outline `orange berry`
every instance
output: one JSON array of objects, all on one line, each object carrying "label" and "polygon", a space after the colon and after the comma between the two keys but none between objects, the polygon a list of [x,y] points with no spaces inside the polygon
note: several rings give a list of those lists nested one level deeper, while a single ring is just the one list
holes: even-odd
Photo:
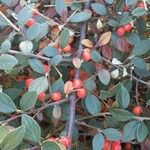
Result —
[{"label": "orange berry", "polygon": [[130,143],[126,143],[125,146],[125,150],[131,150],[131,144]]},{"label": "orange berry", "polygon": [[129,12],[129,7],[126,5],[124,9],[125,12]]},{"label": "orange berry", "polygon": [[145,8],[144,2],[140,2],[139,4],[138,2],[138,7],[143,8]]},{"label": "orange berry", "polygon": [[133,113],[138,116],[140,116],[142,112],[143,112],[141,107],[139,106],[135,106],[133,109]]},{"label": "orange berry", "polygon": [[33,19],[31,18],[26,22],[26,26],[30,27],[37,22]]},{"label": "orange berry", "polygon": [[57,101],[61,100],[62,96],[60,92],[55,92],[51,94],[51,99],[56,102]]},{"label": "orange berry", "polygon": [[50,69],[49,65],[44,65],[44,72],[47,73],[51,70]]},{"label": "orange berry", "polygon": [[59,139],[60,144],[61,143],[67,148],[71,146],[71,139],[70,138],[65,136],[66,137],[62,137],[61,139]]},{"label": "orange berry", "polygon": [[26,89],[28,89],[30,85],[34,80],[33,78],[30,78],[25,80],[25,85]]},{"label": "orange berry", "polygon": [[79,79],[75,79],[73,82],[74,89],[75,88],[81,88],[82,86],[82,81]]},{"label": "orange berry", "polygon": [[82,55],[82,59],[87,62],[87,61],[91,60],[91,56],[90,52],[84,51]]},{"label": "orange berry", "polygon": [[45,100],[46,96],[45,92],[41,92],[43,93],[38,94],[38,100],[42,102]]},{"label": "orange berry", "polygon": [[111,150],[121,150],[121,145],[120,141],[115,141],[113,142],[112,142],[111,146]]},{"label": "orange berry", "polygon": [[110,144],[110,141],[105,140],[103,147],[103,150],[109,150],[110,146],[111,142]]},{"label": "orange berry", "polygon": [[128,32],[132,29],[132,27],[131,23],[127,23],[129,24],[123,25],[123,27],[127,33]]},{"label": "orange berry", "polygon": [[79,90],[78,88],[77,94],[78,98],[82,98],[81,99],[85,97],[87,93],[85,89],[84,88],[80,88]]},{"label": "orange berry", "polygon": [[118,31],[116,31],[118,36],[123,36],[125,33],[125,29],[122,27],[121,27],[116,30]]},{"label": "orange berry", "polygon": [[67,53],[71,52],[71,45],[67,45],[63,50],[63,52]]}]

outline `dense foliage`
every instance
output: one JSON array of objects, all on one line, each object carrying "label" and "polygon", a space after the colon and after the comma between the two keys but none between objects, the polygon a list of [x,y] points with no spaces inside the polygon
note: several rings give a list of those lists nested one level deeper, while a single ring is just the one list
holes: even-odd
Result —
[{"label": "dense foliage", "polygon": [[115,150],[150,149],[150,111],[149,107],[150,103],[150,44],[150,0],[47,0],[0,0],[0,87],[0,150],[21,150],[25,149],[32,150],[80,150]]}]

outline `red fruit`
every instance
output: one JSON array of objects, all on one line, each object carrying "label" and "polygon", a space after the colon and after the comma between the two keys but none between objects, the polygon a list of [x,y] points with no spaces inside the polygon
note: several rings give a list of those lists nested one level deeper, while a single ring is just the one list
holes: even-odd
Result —
[{"label": "red fruit", "polygon": [[57,140],[55,139],[57,138],[51,137],[46,140],[49,141],[55,142]]},{"label": "red fruit", "polygon": [[131,144],[130,143],[126,143],[125,146],[125,150],[131,150]]},{"label": "red fruit", "polygon": [[124,9],[125,12],[129,12],[129,7],[126,5]]},{"label": "red fruit", "polygon": [[44,65],[44,72],[47,73],[51,70],[50,69],[49,65]]},{"label": "red fruit", "polygon": [[74,69],[70,69],[69,73],[70,77],[74,77]]},{"label": "red fruit", "polygon": [[71,146],[71,139],[68,137],[61,137],[63,138],[59,139],[60,144],[61,143],[67,148]]},{"label": "red fruit", "polygon": [[113,143],[112,141],[111,150],[121,150],[121,145],[120,141],[114,141]]},{"label": "red fruit", "polygon": [[122,27],[121,27],[116,30],[118,31],[116,31],[118,36],[123,36],[125,33],[125,29]]},{"label": "red fruit", "polygon": [[62,50],[66,53],[71,52],[71,45],[68,45]]},{"label": "red fruit", "polygon": [[62,96],[60,92],[55,92],[51,94],[51,99],[56,102],[57,101],[61,100]]},{"label": "red fruit", "polygon": [[85,94],[87,94],[85,89],[84,88],[80,88],[79,90],[78,88],[77,95],[78,97],[82,99],[83,98],[87,95]]},{"label": "red fruit", "polygon": [[103,150],[109,150],[110,148],[110,141],[105,140],[103,148]]},{"label": "red fruit", "polygon": [[140,116],[142,112],[142,108],[139,106],[135,106],[133,109],[133,113],[138,116]]},{"label": "red fruit", "polygon": [[33,19],[31,18],[26,22],[26,26],[30,27],[37,22]]},{"label": "red fruit", "polygon": [[25,85],[26,89],[28,89],[30,85],[34,80],[33,78],[30,78],[25,80]]},{"label": "red fruit", "polygon": [[91,56],[90,52],[84,51],[82,55],[82,59],[87,62],[87,61],[91,60]]},{"label": "red fruit", "polygon": [[138,7],[145,8],[144,2],[140,2],[138,5]]},{"label": "red fruit", "polygon": [[127,23],[129,24],[123,25],[123,27],[127,33],[128,32],[132,29],[132,27],[131,23]]},{"label": "red fruit", "polygon": [[73,82],[74,89],[75,88],[81,88],[82,86],[82,81],[79,79],[75,79]]},{"label": "red fruit", "polygon": [[45,92],[43,92],[38,95],[38,100],[42,102],[45,100],[46,96]]},{"label": "red fruit", "polygon": [[19,82],[24,81],[26,77],[24,76],[18,76],[16,80]]},{"label": "red fruit", "polygon": [[33,16],[38,16],[39,15],[39,11],[36,7],[33,11],[33,15],[32,13]]}]

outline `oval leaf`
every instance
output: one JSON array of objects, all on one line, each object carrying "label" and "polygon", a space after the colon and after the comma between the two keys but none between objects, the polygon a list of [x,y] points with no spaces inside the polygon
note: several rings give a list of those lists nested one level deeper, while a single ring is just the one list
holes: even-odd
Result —
[{"label": "oval leaf", "polygon": [[98,46],[102,46],[107,44],[110,40],[111,38],[111,34],[113,33],[109,32],[106,32],[102,34],[98,41]]},{"label": "oval leaf", "polygon": [[102,133],[99,133],[95,135],[93,139],[92,144],[93,150],[102,150],[104,145],[104,137]]},{"label": "oval leaf", "polygon": [[81,45],[82,44],[87,47],[92,48],[93,46],[92,40],[91,42],[89,39],[84,39],[81,41]]},{"label": "oval leaf", "polygon": [[98,73],[99,80],[105,85],[108,85],[110,81],[110,73],[107,71],[109,70],[101,69]]}]

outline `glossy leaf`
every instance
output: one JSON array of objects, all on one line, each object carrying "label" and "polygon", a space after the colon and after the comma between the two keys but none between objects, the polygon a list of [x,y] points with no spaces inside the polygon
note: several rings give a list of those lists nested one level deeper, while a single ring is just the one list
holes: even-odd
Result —
[{"label": "glossy leaf", "polygon": [[92,144],[93,150],[102,150],[104,145],[104,137],[102,133],[99,133],[95,135],[93,139]]},{"label": "glossy leaf", "polygon": [[98,75],[99,79],[104,85],[108,85],[110,81],[110,72],[109,74],[108,70],[102,69],[100,71],[99,69]]}]

